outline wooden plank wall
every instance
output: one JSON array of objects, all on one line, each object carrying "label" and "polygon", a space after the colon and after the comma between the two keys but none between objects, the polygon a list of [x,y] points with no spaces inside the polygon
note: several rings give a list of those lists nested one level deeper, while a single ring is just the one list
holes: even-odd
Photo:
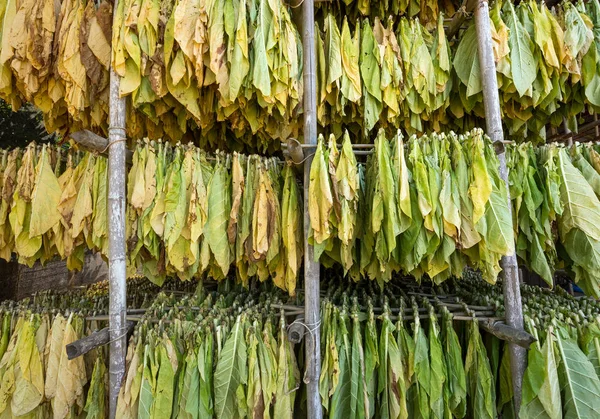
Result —
[{"label": "wooden plank wall", "polygon": [[55,261],[49,262],[43,265],[36,263],[32,268],[13,262],[0,261],[0,299],[13,299],[18,300],[40,291],[52,289],[59,290],[85,285],[108,279],[108,267],[99,254],[88,253],[86,257],[83,270],[76,272],[68,272],[65,261]]}]

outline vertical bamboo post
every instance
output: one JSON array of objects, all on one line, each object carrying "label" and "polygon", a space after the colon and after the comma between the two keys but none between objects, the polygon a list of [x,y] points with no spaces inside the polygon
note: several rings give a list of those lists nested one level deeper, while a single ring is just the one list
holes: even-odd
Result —
[{"label": "vertical bamboo post", "polygon": [[[495,62],[492,48],[491,27],[487,0],[480,0],[475,8],[475,18],[478,46],[478,52],[482,81],[487,134],[495,144],[500,164],[500,175],[508,192],[508,174],[504,146],[502,142],[503,136]],[[504,300],[507,325],[522,331],[524,326],[517,262],[515,254],[501,258],[501,262],[504,292]],[[515,410],[517,416],[521,402],[522,379],[526,365],[526,350],[518,345],[509,343],[510,358]]]},{"label": "vertical bamboo post", "polygon": [[[322,411],[319,390],[319,382],[321,366],[320,337],[320,267],[314,260],[314,248],[308,243],[310,220],[308,210],[308,196],[313,149],[307,150],[308,157],[304,164],[304,277],[305,299],[305,319],[307,331],[305,342],[306,363],[304,381],[307,385],[307,417],[313,419],[322,419]],[[316,145],[317,140],[316,97],[316,53],[314,27],[314,0],[303,0],[302,7],[303,78],[304,86],[303,100],[304,140],[306,144]]]},{"label": "vertical bamboo post", "polygon": [[[125,370],[126,344],[126,252],[125,229],[126,171],[126,104],[125,99],[120,97],[120,80],[111,65],[110,71],[109,110],[108,197],[108,206],[107,210],[109,243],[109,313],[110,347],[109,375],[110,379],[109,396],[109,411],[111,419],[116,417],[117,400]],[[116,17],[119,0],[115,0],[113,17]],[[113,31],[119,29],[113,25]]]}]

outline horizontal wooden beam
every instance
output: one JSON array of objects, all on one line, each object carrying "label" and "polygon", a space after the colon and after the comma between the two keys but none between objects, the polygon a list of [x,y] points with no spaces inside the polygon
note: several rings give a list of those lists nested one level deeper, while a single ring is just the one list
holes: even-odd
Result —
[{"label": "horizontal wooden beam", "polygon": [[484,322],[479,323],[482,328],[493,335],[500,339],[517,345],[524,348],[528,349],[532,343],[536,341],[535,337],[534,337],[526,331],[517,329],[502,322]]},{"label": "horizontal wooden beam", "polygon": [[[70,344],[66,345],[66,351],[69,361],[83,355],[96,348],[108,344],[110,341],[110,333],[108,327],[89,335]],[[132,320],[126,323],[126,330],[124,333],[128,335],[132,332],[135,324]]]},{"label": "horizontal wooden beam", "polygon": [[[80,147],[88,151],[98,153],[105,156],[108,156],[108,139],[100,136],[88,130],[82,130],[70,134],[70,138],[74,140]],[[128,165],[132,164],[133,151],[126,149],[126,161]]]}]

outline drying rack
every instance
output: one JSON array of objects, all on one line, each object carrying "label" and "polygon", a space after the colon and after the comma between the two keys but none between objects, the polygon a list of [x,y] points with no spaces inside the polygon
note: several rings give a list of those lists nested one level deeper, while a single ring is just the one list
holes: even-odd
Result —
[{"label": "drying rack", "polygon": [[[119,94],[120,79],[111,67],[110,76],[109,124],[107,140],[88,131],[71,134],[71,138],[93,151],[108,153],[108,195],[107,208],[109,239],[108,263],[109,267],[109,308],[108,315],[109,327],[105,334],[110,341],[109,388],[110,417],[114,419],[120,385],[125,374],[128,319],[127,307],[125,218],[126,198],[126,166],[132,155],[126,148],[126,102]],[[307,414],[309,418],[322,419],[322,410],[319,392],[319,380],[321,365],[321,355],[319,334],[320,304],[320,266],[314,259],[313,247],[308,243],[309,224],[308,205],[308,189],[312,157],[310,153],[303,160],[304,218],[304,307],[294,307],[293,313],[304,316],[304,323],[314,332],[304,337],[307,363],[304,378],[307,388]],[[450,38],[456,34],[466,19],[474,15],[477,35],[477,44],[482,80],[487,134],[493,142],[500,162],[500,174],[508,189],[508,171],[506,165],[496,71],[493,54],[488,1],[484,0],[466,0],[461,10],[448,24],[447,34]],[[315,0],[302,0],[297,6],[301,11],[301,29],[303,49],[303,74],[304,88],[303,97],[304,123],[303,127],[304,147],[315,148],[317,140],[316,50],[314,28]],[[516,256],[502,257],[501,262],[505,304],[505,324],[517,332],[523,331],[523,318]],[[526,350],[518,344],[509,340],[509,348],[515,406],[520,405],[522,379],[526,364]],[[369,154],[369,147],[355,147],[356,154]],[[114,11],[118,6],[119,0],[114,1]]]}]

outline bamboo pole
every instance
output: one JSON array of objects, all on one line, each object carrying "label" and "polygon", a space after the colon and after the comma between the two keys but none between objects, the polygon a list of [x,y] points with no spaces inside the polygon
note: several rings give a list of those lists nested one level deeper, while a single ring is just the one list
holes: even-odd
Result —
[{"label": "bamboo pole", "polygon": [[[306,334],[305,345],[306,362],[304,380],[307,386],[307,417],[313,419],[322,419],[322,411],[319,390],[319,382],[321,366],[320,335],[320,266],[314,259],[314,249],[308,242],[310,222],[308,210],[309,185],[310,181],[310,169],[312,161],[312,152],[309,152],[304,165],[304,249],[305,315]],[[316,145],[317,141],[317,126],[316,109],[317,105],[316,92],[316,55],[314,25],[314,0],[303,0],[302,7],[303,76],[304,87],[303,102],[304,130],[303,128],[304,143]]]},{"label": "bamboo pole", "polygon": [[[126,171],[126,104],[125,99],[120,97],[120,80],[111,64],[110,75],[109,119],[108,194],[108,206],[107,210],[109,249],[109,313],[110,347],[109,375],[110,379],[109,394],[109,414],[111,419],[116,417],[117,401],[122,381],[125,374],[126,342],[127,329],[126,324],[126,255],[125,229]],[[113,16],[116,20],[119,0],[115,0]],[[120,29],[113,24],[113,29]]]},{"label": "bamboo pole", "polygon": [[[495,63],[492,46],[491,29],[488,2],[484,0],[480,0],[475,9],[475,18],[478,46],[478,55],[480,63],[487,134],[495,144],[500,164],[500,174],[508,193],[508,173],[504,146],[502,142],[504,138],[503,134]],[[524,325],[518,273],[517,257],[513,254],[502,258],[501,263],[505,304],[506,324],[517,330],[523,330]],[[519,411],[521,400],[522,381],[526,363],[526,350],[514,343],[510,343],[509,345],[515,412]],[[510,202],[508,209],[512,212]]]}]

